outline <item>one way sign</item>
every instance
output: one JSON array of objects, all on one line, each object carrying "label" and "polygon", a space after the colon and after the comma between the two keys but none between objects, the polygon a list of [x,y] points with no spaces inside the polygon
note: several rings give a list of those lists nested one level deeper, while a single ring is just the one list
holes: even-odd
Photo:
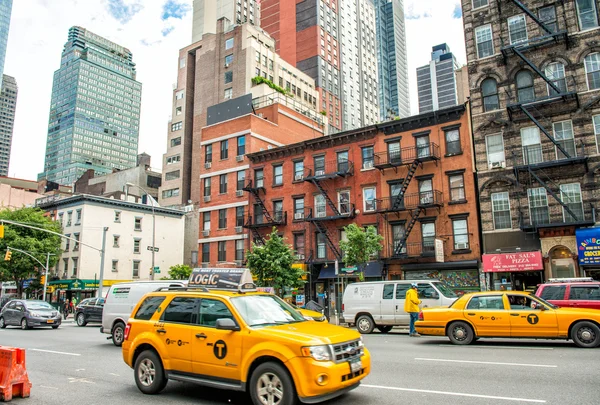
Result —
[{"label": "one way sign", "polygon": [[154,250],[154,252],[158,252],[159,250],[159,248],[150,246],[147,246],[147,250],[151,251]]}]

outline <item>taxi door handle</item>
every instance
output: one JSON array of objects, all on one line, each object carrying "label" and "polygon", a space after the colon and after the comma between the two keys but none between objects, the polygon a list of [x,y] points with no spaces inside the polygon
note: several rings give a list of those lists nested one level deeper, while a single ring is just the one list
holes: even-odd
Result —
[{"label": "taxi door handle", "polygon": [[473,313],[468,313],[467,315],[471,316],[475,316],[477,314]]},{"label": "taxi door handle", "polygon": [[521,315],[517,313],[512,313],[509,315],[517,317]]},{"label": "taxi door handle", "polygon": [[156,332],[159,333],[165,333],[168,332],[164,329],[157,329]]},{"label": "taxi door handle", "polygon": [[203,333],[199,333],[194,336],[197,338],[203,339],[208,338],[206,337],[208,336]]}]

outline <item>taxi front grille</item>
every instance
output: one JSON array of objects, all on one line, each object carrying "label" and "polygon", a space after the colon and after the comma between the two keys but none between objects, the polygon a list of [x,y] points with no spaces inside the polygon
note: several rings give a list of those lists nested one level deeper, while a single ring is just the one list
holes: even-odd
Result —
[{"label": "taxi front grille", "polygon": [[343,376],[342,377],[341,381],[343,382],[359,377],[359,376],[364,374],[365,370],[364,368],[353,373],[347,374]]},{"label": "taxi front grille", "polygon": [[340,363],[348,360],[354,358],[361,356],[363,353],[362,348],[360,344],[360,339],[333,345],[333,350],[334,358],[336,363]]}]

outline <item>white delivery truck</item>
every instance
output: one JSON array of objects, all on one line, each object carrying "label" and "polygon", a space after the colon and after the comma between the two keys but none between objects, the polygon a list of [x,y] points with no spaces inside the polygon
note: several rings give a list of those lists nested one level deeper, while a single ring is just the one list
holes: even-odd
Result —
[{"label": "white delivery truck", "polygon": [[421,307],[450,306],[458,297],[454,291],[441,281],[433,279],[427,280],[396,280],[352,283],[347,286],[344,292],[342,303],[343,318],[346,323],[356,325],[358,331],[363,334],[369,334],[376,328],[383,333],[387,333],[395,326],[409,326],[409,316],[404,310],[405,296],[412,283],[417,283],[419,297],[422,302]]}]

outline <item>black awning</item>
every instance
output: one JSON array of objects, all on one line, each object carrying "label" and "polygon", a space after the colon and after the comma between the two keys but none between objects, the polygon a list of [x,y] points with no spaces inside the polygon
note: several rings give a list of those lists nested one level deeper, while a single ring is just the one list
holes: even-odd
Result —
[{"label": "black awning", "polygon": [[382,263],[380,262],[368,262],[364,271],[364,277],[381,277],[382,269]]},{"label": "black awning", "polygon": [[334,265],[328,265],[328,267],[322,267],[320,271],[318,279],[327,279],[336,278]]},{"label": "black awning", "polygon": [[441,263],[437,262],[431,263],[424,263],[404,264],[400,266],[403,271],[410,271],[421,270],[425,271],[436,270],[463,270],[468,269],[477,270],[479,267],[479,260],[467,260],[465,261],[445,262]]}]

